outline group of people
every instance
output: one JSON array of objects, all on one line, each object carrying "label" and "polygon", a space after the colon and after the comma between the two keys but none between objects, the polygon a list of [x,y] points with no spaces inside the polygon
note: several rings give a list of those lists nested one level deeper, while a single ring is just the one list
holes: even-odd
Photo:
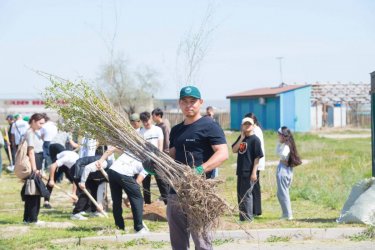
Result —
[{"label": "group of people", "polygon": [[[71,218],[81,220],[86,219],[85,214],[90,208],[92,212],[96,210],[89,201],[85,189],[100,203],[101,184],[109,182],[113,205],[113,215],[117,229],[125,229],[122,206],[124,190],[128,198],[133,216],[134,230],[138,233],[148,232],[142,220],[144,204],[151,204],[150,184],[152,175],[154,175],[160,194],[159,200],[167,206],[167,219],[169,227],[172,249],[189,249],[189,239],[191,235],[197,249],[212,249],[212,238],[190,230],[187,218],[180,206],[176,192],[156,174],[150,170],[151,161],[140,162],[128,151],[121,151],[111,146],[99,148],[94,138],[84,137],[82,140],[80,154],[71,150],[79,146],[68,133],[60,131],[48,124],[48,117],[44,114],[37,113],[32,115],[27,124],[18,122],[14,130],[12,124],[10,131],[13,136],[15,148],[25,139],[27,146],[27,151],[32,169],[32,177],[40,184],[38,196],[21,194],[25,202],[24,223],[38,223],[41,195],[45,200],[45,207],[50,207],[49,198],[60,174],[64,173],[70,182],[74,183],[74,193],[76,201]],[[208,106],[205,117],[200,113],[203,102],[199,89],[194,86],[186,86],[181,89],[178,104],[184,116],[183,121],[171,128],[169,122],[163,119],[163,111],[158,108],[150,112],[134,113],[129,116],[130,123],[138,134],[145,140],[177,161],[190,166],[200,175],[211,178],[217,174],[216,170],[229,156],[227,143],[223,130],[213,117],[213,108]],[[232,146],[232,152],[238,153],[237,164],[237,192],[240,211],[240,220],[249,220],[262,214],[259,172],[265,168],[265,149],[262,131],[254,113],[249,113],[242,119],[241,133]],[[293,167],[300,162],[291,131],[286,127],[281,127],[278,131],[280,142],[277,149],[280,159],[277,172],[278,198],[282,208],[282,218],[292,219],[292,212],[290,204],[289,189],[293,175]],[[42,178],[43,159],[49,167],[50,175],[45,187]],[[115,161],[113,156],[116,152],[120,155]],[[140,187],[143,186],[143,196]],[[72,149],[67,148],[68,143]]]},{"label": "group of people", "polygon": [[[265,169],[265,150],[263,134],[257,118],[254,113],[249,113],[242,119],[241,126],[241,132],[238,138],[232,145],[232,152],[238,154],[237,161],[237,195],[240,213],[240,220],[243,221],[247,220],[251,221],[254,217],[262,215],[260,177],[259,172]],[[282,210],[281,219],[292,220],[293,216],[289,192],[293,177],[293,167],[297,166],[302,163],[296,147],[292,132],[285,126],[279,128],[277,132],[278,136],[278,143],[276,149],[276,153],[279,158],[279,162],[276,173],[277,191],[277,197]]]}]

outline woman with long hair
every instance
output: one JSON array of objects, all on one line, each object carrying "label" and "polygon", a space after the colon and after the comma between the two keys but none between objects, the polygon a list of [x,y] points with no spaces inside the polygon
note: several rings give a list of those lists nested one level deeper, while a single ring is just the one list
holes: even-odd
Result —
[{"label": "woman with long hair", "polygon": [[[29,122],[30,127],[27,131],[25,135],[25,139],[27,144],[27,154],[29,158],[31,166],[32,171],[32,175],[34,175],[34,179],[38,178],[40,179],[41,174],[40,170],[42,169],[43,163],[43,140],[38,132],[42,127],[45,122],[45,118],[43,114],[39,113],[35,113],[30,117]],[[38,221],[38,216],[40,208],[41,195],[39,194],[37,195],[24,195],[25,206],[24,207],[24,215],[23,219],[24,223],[41,223],[41,221]]]},{"label": "woman with long hair", "polygon": [[260,171],[266,170],[265,169],[265,150],[263,134],[260,123],[254,113],[249,113],[244,116],[248,117],[253,119],[254,123],[254,133],[259,139],[261,143],[261,148],[263,153],[263,157],[260,158],[256,174],[257,174],[257,181],[254,185],[252,192],[253,200],[253,215],[255,216],[259,216],[262,214],[261,197],[261,191],[260,178],[259,180],[260,175]]},{"label": "woman with long hair", "polygon": [[280,159],[277,169],[276,175],[277,185],[277,195],[282,211],[282,215],[281,219],[292,220],[293,218],[289,192],[293,177],[293,167],[301,164],[301,160],[298,154],[294,139],[291,131],[285,126],[278,129],[278,136],[279,142],[276,149],[277,154]]}]

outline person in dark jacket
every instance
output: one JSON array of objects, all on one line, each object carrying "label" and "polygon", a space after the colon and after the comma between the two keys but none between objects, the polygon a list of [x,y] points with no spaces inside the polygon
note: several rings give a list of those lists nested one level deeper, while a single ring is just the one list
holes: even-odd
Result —
[{"label": "person in dark jacket", "polygon": [[[62,151],[63,147],[58,148],[53,146],[55,144],[51,144],[51,158],[56,161],[51,165],[50,170],[50,177],[48,183],[48,187],[51,191],[55,183],[56,177],[55,173],[59,171],[63,171],[67,175],[69,180],[77,186],[77,193],[78,199],[73,210],[72,214],[71,219],[78,220],[86,220],[88,219],[80,214],[89,209],[94,213],[97,209],[91,205],[89,199],[83,190],[82,186],[80,185],[82,174],[84,173],[86,166],[90,165],[100,159],[100,155],[96,156],[92,156],[80,158],[78,154],[72,151],[66,150]],[[95,171],[87,175],[85,186],[89,192],[93,197],[96,197],[96,191],[97,187],[101,182],[105,181],[105,177],[103,175],[100,171]]]}]

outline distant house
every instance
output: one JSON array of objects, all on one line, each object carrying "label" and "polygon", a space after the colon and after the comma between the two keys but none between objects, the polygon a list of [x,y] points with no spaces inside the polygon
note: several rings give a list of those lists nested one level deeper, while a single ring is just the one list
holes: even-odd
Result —
[{"label": "distant house", "polygon": [[263,129],[268,130],[276,130],[281,126],[286,126],[293,131],[305,132],[310,130],[311,126],[310,118],[311,96],[311,85],[289,85],[281,84],[280,86],[276,87],[263,88],[255,89],[234,94],[227,96],[230,101],[231,130],[239,130],[241,126],[241,120],[247,113],[252,112],[256,115]]},{"label": "distant house", "polygon": [[[334,83],[326,83],[324,84],[316,83],[311,85],[312,87],[311,102],[311,123],[312,129],[318,129],[322,127],[340,127],[366,125],[360,123],[361,118],[370,118],[370,84],[366,84],[362,83],[358,84],[348,83],[350,84]],[[370,119],[366,119],[369,125],[370,125]]]}]

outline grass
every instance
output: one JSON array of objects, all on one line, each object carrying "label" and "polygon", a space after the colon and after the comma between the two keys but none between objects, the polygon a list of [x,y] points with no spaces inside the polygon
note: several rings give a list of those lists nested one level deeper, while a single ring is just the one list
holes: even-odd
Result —
[{"label": "grass", "polygon": [[270,236],[270,237],[266,239],[266,242],[272,243],[279,242],[289,242],[291,238],[292,237],[286,236],[275,236],[274,235]]},{"label": "grass", "polygon": [[[283,221],[279,219],[281,212],[276,196],[276,184],[275,175],[276,163],[266,167],[266,170],[261,172],[260,181],[262,188],[262,197],[263,215],[257,218],[251,223],[238,223],[238,215],[228,215],[222,218],[220,229],[237,229],[305,227],[316,227],[320,228],[360,226],[361,225],[342,225],[335,222],[345,201],[353,185],[360,180],[371,177],[371,138],[343,139],[337,140],[325,138],[319,138],[318,134],[302,133],[296,133],[295,138],[298,149],[303,159],[309,162],[294,169],[294,177],[291,189],[292,206],[295,220],[291,221]],[[53,243],[57,239],[72,238],[76,239],[92,236],[104,235],[113,236],[115,231],[113,219],[111,213],[109,219],[97,218],[91,218],[87,221],[76,221],[72,222],[69,218],[72,211],[71,202],[58,190],[54,191],[51,200],[54,210],[41,209],[40,220],[51,222],[64,223],[68,222],[74,224],[74,228],[44,228],[22,225],[23,204],[20,198],[21,183],[12,175],[3,172],[0,182],[0,249],[20,249],[24,248],[33,249],[79,249],[148,248],[157,249],[169,247],[169,243],[158,241],[154,242],[141,240],[125,242],[97,242],[83,243],[78,246],[74,243]],[[237,206],[236,191],[236,180],[235,171],[237,155],[231,153],[229,160],[220,167],[219,178],[225,181],[220,187],[220,192],[232,206]],[[273,132],[265,132],[266,161],[277,161],[274,151],[278,136]],[[167,222],[147,221],[147,226],[154,232],[168,232]],[[367,234],[361,234],[351,240],[374,239],[374,229],[370,228]],[[238,131],[227,135],[228,147],[235,141],[239,134]],[[127,228],[133,228],[133,222],[128,217],[125,221]],[[124,209],[124,217],[130,216],[130,209]],[[219,245],[229,242],[221,240],[213,243]],[[67,190],[71,188],[67,183],[61,186]],[[5,159],[5,152],[2,153],[4,165],[8,165]],[[268,240],[279,241],[283,240],[276,237]]]},{"label": "grass", "polygon": [[351,236],[348,238],[352,241],[364,241],[375,240],[375,228],[374,226],[370,226],[365,230],[357,235]]},{"label": "grass", "polygon": [[217,239],[213,240],[212,244],[214,245],[212,246],[219,246],[225,244],[234,242],[234,239],[230,238],[226,239]]}]

